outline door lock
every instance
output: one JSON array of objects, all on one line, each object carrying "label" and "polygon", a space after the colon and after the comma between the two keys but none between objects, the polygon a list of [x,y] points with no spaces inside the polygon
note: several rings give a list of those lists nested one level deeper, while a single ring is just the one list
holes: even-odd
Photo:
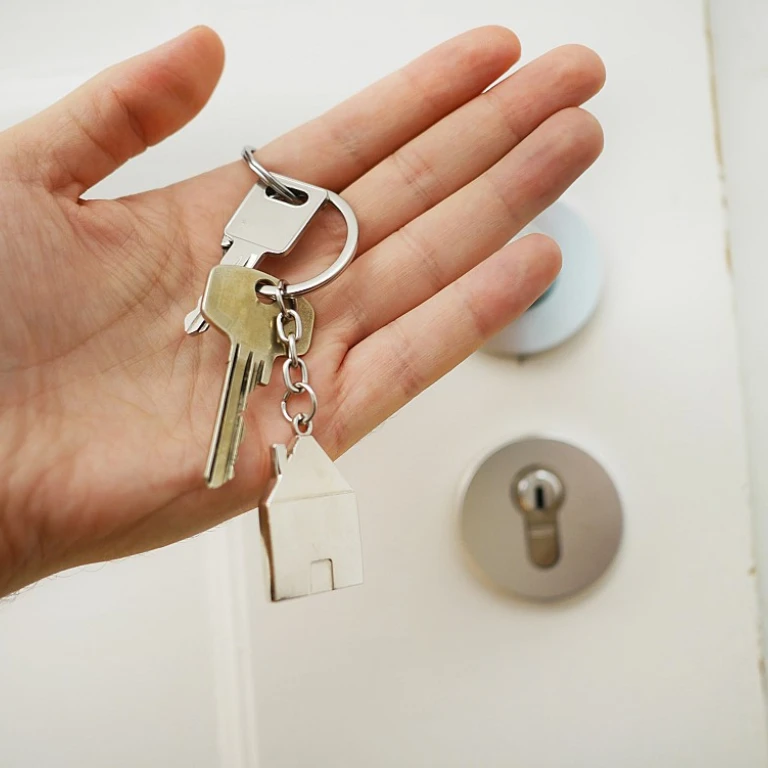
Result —
[{"label": "door lock", "polygon": [[505,590],[532,600],[559,600],[588,588],[606,572],[619,550],[623,525],[622,504],[614,484],[601,464],[581,449],[561,441],[534,437],[501,446],[479,464],[465,489],[461,515],[462,536],[468,552],[477,567],[492,583]]},{"label": "door lock", "polygon": [[533,564],[542,568],[551,568],[560,560],[560,550],[558,524],[558,513],[563,503],[564,493],[563,485],[556,474],[545,468],[527,468],[518,476],[513,488],[513,499],[525,520],[525,534],[528,556]]}]

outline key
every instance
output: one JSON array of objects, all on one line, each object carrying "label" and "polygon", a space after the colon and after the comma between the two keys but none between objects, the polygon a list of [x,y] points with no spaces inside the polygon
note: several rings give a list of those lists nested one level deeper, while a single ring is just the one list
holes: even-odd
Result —
[{"label": "key", "polygon": [[272,601],[277,601],[355,585],[363,583],[362,552],[359,521],[355,494],[330,458],[312,436],[295,437],[289,446],[273,445],[274,476],[259,507],[260,525],[270,564]]},{"label": "key", "polygon": [[[206,483],[212,488],[220,487],[233,477],[238,448],[243,439],[244,425],[243,417],[249,395],[256,384],[265,385],[269,382],[275,358],[287,354],[276,333],[276,318],[280,311],[277,303],[261,303],[257,297],[256,288],[261,281],[276,284],[276,279],[268,274],[243,266],[220,265],[212,268],[201,303],[202,314],[209,323],[227,335],[231,345],[227,369],[205,472]],[[298,298],[295,307],[302,321],[303,333],[297,344],[297,351],[301,356],[309,350],[314,322],[314,309],[306,299]]]},{"label": "key", "polygon": [[[276,174],[278,179],[306,196],[306,201],[299,205],[292,205],[271,194],[267,187],[260,183],[256,184],[241,203],[226,226],[222,243],[223,253],[221,264],[255,268],[266,255],[286,255],[291,251],[313,218],[328,200],[329,196],[328,190]],[[208,326],[201,310],[202,296],[196,307],[185,317],[185,329],[188,334],[197,334],[206,331]]]}]

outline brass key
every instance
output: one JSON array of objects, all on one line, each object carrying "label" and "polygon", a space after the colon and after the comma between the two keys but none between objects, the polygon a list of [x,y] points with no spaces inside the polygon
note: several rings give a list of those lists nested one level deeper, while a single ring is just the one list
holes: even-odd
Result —
[{"label": "brass key", "polygon": [[[276,319],[280,311],[277,303],[262,303],[257,296],[256,287],[263,282],[275,285],[277,280],[268,274],[246,267],[219,264],[211,270],[201,304],[202,313],[207,321],[229,337],[231,346],[229,359],[205,473],[207,485],[215,489],[233,478],[238,449],[243,438],[244,426],[243,417],[249,395],[256,384],[265,385],[269,382],[275,358],[285,355],[285,347],[276,334]],[[306,299],[298,298],[295,307],[302,321],[303,331],[301,339],[297,344],[298,355],[305,354],[309,349],[314,321],[314,309]]]}]

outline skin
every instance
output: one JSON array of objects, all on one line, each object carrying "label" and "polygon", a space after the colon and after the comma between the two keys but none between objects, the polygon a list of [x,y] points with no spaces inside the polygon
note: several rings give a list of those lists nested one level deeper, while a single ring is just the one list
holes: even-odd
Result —
[{"label": "skin", "polygon": [[[287,440],[291,432],[278,411],[283,382],[278,368],[270,386],[251,395],[236,478],[217,491],[206,489],[202,476],[229,346],[214,330],[199,338],[185,336],[183,322],[219,257],[223,227],[255,179],[241,160],[169,187],[115,200],[82,200],[83,193],[126,161],[180,129],[204,107],[223,69],[223,46],[213,30],[200,26],[153,50],[108,69],[46,111],[0,134],[0,305],[4,308],[0,334],[0,596],[70,566],[137,553],[190,536],[257,505],[269,473],[269,445]],[[507,243],[525,224],[559,197],[599,156],[603,140],[599,124],[579,106],[603,87],[604,69],[598,56],[580,45],[557,48],[487,89],[519,59],[519,41],[507,28],[483,27],[454,38],[318,118],[259,149],[259,159],[269,169],[341,192],[355,210],[362,230],[358,258],[336,282],[309,296],[318,314],[307,364],[321,403],[313,434],[332,457],[338,456],[521,314],[552,282],[561,264],[557,244],[539,235]],[[325,212],[288,259],[262,267],[290,281],[315,274],[332,260],[342,238],[340,221]]]}]

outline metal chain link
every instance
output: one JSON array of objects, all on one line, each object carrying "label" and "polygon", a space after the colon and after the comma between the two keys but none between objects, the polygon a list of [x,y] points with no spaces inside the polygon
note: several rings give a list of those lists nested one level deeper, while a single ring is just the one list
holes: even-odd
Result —
[{"label": "metal chain link", "polygon": [[300,205],[303,201],[301,197],[292,189],[279,180],[258,161],[255,155],[255,148],[251,146],[245,146],[242,151],[241,155],[251,169],[259,178],[266,187],[272,189],[285,201],[294,205]]},{"label": "metal chain link", "polygon": [[[298,355],[297,346],[303,335],[303,326],[300,315],[295,308],[295,300],[286,295],[284,281],[279,281],[275,298],[280,310],[276,320],[277,336],[286,348],[286,359],[283,365],[283,378],[287,390],[281,401],[281,410],[284,417],[292,426],[296,436],[307,436],[313,433],[313,420],[317,412],[318,404],[317,396],[309,381],[308,369],[304,360]],[[292,416],[287,407],[292,396],[306,394],[310,399],[310,407],[308,412],[300,412]],[[295,380],[294,373],[297,369],[301,378]]]}]

